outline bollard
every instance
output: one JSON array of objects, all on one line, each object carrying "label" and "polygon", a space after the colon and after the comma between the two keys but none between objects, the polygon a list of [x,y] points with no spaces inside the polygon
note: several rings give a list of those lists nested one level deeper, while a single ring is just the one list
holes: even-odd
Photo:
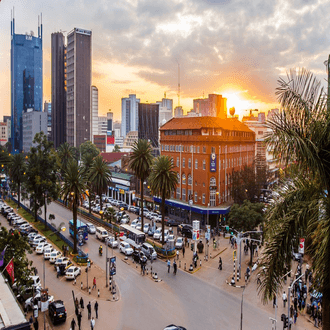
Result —
[{"label": "bollard", "polygon": [[186,262],[184,265],[184,270],[186,270]]},{"label": "bollard", "polygon": [[148,274],[148,267],[147,269],[147,276]]},{"label": "bollard", "polygon": [[81,291],[83,288],[83,283],[81,281]]},{"label": "bollard", "polygon": [[237,282],[239,282],[239,274],[240,270],[238,268],[237,273]]},{"label": "bollard", "polygon": [[100,296],[100,292],[98,288],[98,299]]},{"label": "bollard", "polygon": [[89,294],[91,294],[91,287],[89,287]]},{"label": "bollard", "polygon": [[208,261],[208,255],[206,255],[206,261]]},{"label": "bollard", "polygon": [[189,271],[193,271],[193,266],[194,265],[190,264]]},{"label": "bollard", "polygon": [[202,265],[202,261],[200,259],[200,268]]},{"label": "bollard", "polygon": [[113,295],[113,300],[115,300],[115,295]]},{"label": "bollard", "polygon": [[181,259],[179,262],[179,268],[181,268]]},{"label": "bollard", "polygon": [[210,252],[210,254],[210,260],[212,257]]}]

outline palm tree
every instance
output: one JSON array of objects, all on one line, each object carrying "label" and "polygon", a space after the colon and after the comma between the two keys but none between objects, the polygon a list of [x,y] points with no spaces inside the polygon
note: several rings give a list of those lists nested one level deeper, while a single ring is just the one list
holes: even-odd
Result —
[{"label": "palm tree", "polygon": [[24,180],[26,172],[26,164],[24,155],[21,152],[20,154],[16,154],[11,156],[9,165],[10,165],[9,171],[9,175],[12,181],[17,185],[18,195],[18,209],[20,205],[20,195],[21,185]]},{"label": "palm tree", "polygon": [[70,146],[68,142],[65,142],[58,147],[57,153],[59,165],[62,171],[63,172],[66,168],[69,161],[71,159],[74,157],[74,148],[71,146]]},{"label": "palm tree", "polygon": [[[112,220],[114,219],[116,212],[114,208],[113,207],[109,207],[105,210],[104,215],[106,219],[106,220],[110,222],[110,224],[112,224]],[[114,229],[113,227],[112,225],[112,229]]]},{"label": "palm tree", "polygon": [[91,213],[91,209],[92,205],[91,203],[93,199],[94,201],[95,196],[94,192],[94,188],[90,180],[90,172],[94,159],[94,155],[91,153],[85,153],[82,157],[83,167],[83,171],[86,177],[87,181],[86,186],[87,184],[88,189],[88,193],[87,194],[89,202],[89,213]]},{"label": "palm tree", "polygon": [[90,180],[95,187],[96,191],[100,198],[100,208],[103,212],[102,205],[103,207],[102,194],[107,192],[107,190],[112,178],[110,168],[109,168],[107,163],[100,154],[99,156],[95,157],[92,166],[91,165],[89,176],[90,176]]},{"label": "palm tree", "polygon": [[265,272],[261,272],[262,276],[262,281],[259,287],[265,301],[271,299],[282,284],[281,279],[286,272],[285,265],[291,266],[292,249],[298,248],[298,237],[306,237],[306,253],[310,256],[315,277],[314,288],[323,293],[323,329],[330,330],[330,194],[330,113],[327,107],[327,96],[320,84],[309,71],[303,69],[298,71],[291,71],[286,80],[280,78],[277,94],[283,110],[269,123],[272,133],[267,139],[267,143],[274,149],[275,154],[283,163],[294,164],[295,171],[290,174],[294,177],[283,183],[273,204],[271,204],[266,215],[266,238],[268,243],[265,250],[260,267],[265,267]]},{"label": "palm tree", "polygon": [[164,220],[165,214],[165,199],[170,197],[171,192],[174,191],[178,183],[177,173],[173,170],[174,166],[172,160],[169,156],[158,156],[154,161],[149,178],[150,187],[153,194],[161,197],[161,202],[162,224],[162,245],[164,245],[164,228],[165,224]]},{"label": "palm tree", "polygon": [[141,195],[141,228],[143,228],[144,224],[143,210],[144,194],[143,188],[144,186],[144,182],[148,177],[150,172],[150,168],[152,164],[152,153],[151,155],[152,149],[151,144],[147,140],[141,139],[133,143],[132,153],[130,157],[130,166],[132,170],[138,179],[140,179]]},{"label": "palm tree", "polygon": [[85,193],[86,185],[86,179],[84,173],[76,160],[73,159],[68,161],[67,167],[64,172],[63,178],[63,182],[61,190],[61,196],[63,197],[64,201],[68,201],[72,206],[73,217],[74,229],[74,245],[73,254],[77,254],[77,212],[79,204],[83,197]]}]

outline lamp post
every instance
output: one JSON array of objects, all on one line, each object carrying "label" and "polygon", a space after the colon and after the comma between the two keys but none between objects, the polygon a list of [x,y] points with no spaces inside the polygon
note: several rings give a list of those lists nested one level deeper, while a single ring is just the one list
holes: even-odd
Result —
[{"label": "lamp post", "polygon": [[45,199],[44,197],[44,204],[45,220],[45,231],[47,228],[47,202],[48,190],[45,190],[44,195]]}]

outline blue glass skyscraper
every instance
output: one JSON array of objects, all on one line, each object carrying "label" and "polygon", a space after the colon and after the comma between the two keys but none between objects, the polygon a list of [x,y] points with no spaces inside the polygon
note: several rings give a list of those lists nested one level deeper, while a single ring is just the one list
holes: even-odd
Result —
[{"label": "blue glass skyscraper", "polygon": [[11,22],[11,115],[12,119],[11,124],[11,136],[12,152],[16,153],[21,152],[23,148],[22,119],[22,114],[28,109],[32,109],[36,111],[42,111],[43,105],[43,63],[42,40],[42,21],[38,28],[38,37],[34,37],[33,33],[23,35],[15,33],[15,19],[13,18]]}]

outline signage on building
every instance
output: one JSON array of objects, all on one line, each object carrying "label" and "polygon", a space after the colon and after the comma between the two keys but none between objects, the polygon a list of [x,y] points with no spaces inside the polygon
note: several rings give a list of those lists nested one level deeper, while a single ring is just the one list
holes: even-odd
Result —
[{"label": "signage on building", "polygon": [[214,153],[213,152],[210,156],[210,172],[216,172],[216,154]]},{"label": "signage on building", "polygon": [[195,241],[200,239],[199,230],[193,229],[193,238],[191,238]]},{"label": "signage on building", "polygon": [[114,136],[107,135],[107,144],[110,145],[114,145],[115,141],[115,140]]},{"label": "signage on building", "polygon": [[122,194],[126,193],[125,192],[123,189],[119,189],[119,193]]}]

